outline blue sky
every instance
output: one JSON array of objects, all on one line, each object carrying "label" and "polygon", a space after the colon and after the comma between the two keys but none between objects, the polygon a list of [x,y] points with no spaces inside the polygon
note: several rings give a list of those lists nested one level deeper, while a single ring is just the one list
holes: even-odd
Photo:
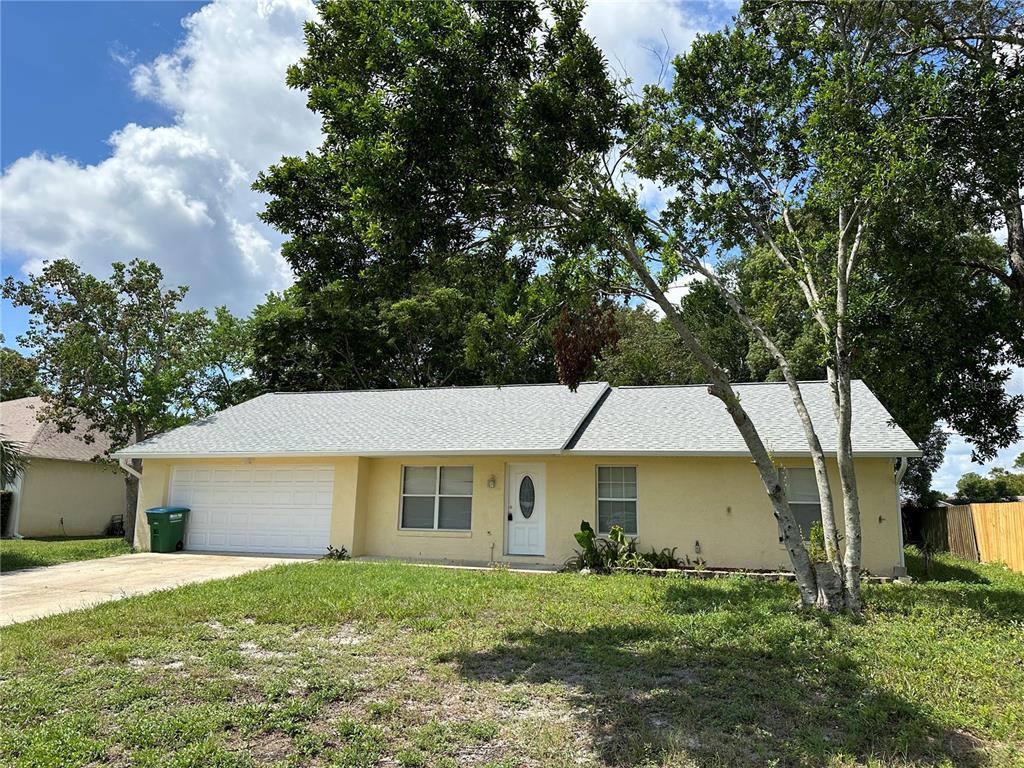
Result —
[{"label": "blue sky", "polygon": [[[279,254],[281,238],[256,218],[264,201],[249,188],[256,174],[285,155],[299,154],[319,144],[319,126],[300,94],[285,88],[285,68],[303,55],[301,24],[315,13],[311,0],[247,0],[233,2],[0,2],[0,161],[3,167],[0,254],[3,276],[23,277],[49,258],[68,257],[104,277],[112,261],[143,257],[159,263],[170,285],[190,284],[189,306],[211,308],[221,304],[245,314],[268,292],[286,287],[292,278]],[[652,50],[685,51],[696,34],[724,25],[737,5],[730,0],[649,0],[629,6],[619,2],[592,2],[585,21],[615,69],[641,83],[655,80],[662,64]],[[955,436],[936,484],[948,491],[960,474],[971,469],[968,446]],[[27,315],[3,303],[0,326],[10,346],[25,327]],[[1008,465],[1024,444],[1003,451],[995,463]],[[1024,370],[1014,372],[1014,390],[1024,392]]]},{"label": "blue sky", "polygon": [[[181,19],[199,8],[203,2],[4,2],[0,6],[0,164],[4,169],[17,158],[35,153],[71,157],[82,163],[97,163],[109,155],[108,137],[128,122],[165,126],[173,120],[172,112],[161,104],[137,98],[131,90],[129,61],[150,59],[175,47],[185,34]],[[24,330],[26,313],[2,302],[2,328],[8,345],[18,346],[15,337]],[[22,277],[18,253],[0,252],[3,278],[10,274]]]},{"label": "blue sky", "polygon": [[0,143],[0,162],[5,168],[13,159],[36,152],[71,156],[84,163],[97,163],[109,154],[107,139],[113,131],[131,121],[154,125],[171,123],[172,115],[161,105],[136,98],[131,91],[130,72],[124,63],[135,60],[145,61],[174,48],[185,35],[181,18],[197,10],[203,3],[171,2],[128,3],[124,2],[11,2],[0,4],[0,105],[5,116]]}]

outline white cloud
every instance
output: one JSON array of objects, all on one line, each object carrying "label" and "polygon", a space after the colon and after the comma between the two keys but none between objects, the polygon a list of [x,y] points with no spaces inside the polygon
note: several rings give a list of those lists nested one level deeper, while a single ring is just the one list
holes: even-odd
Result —
[{"label": "white cloud", "polygon": [[301,24],[315,14],[311,3],[304,0],[280,0],[276,2],[214,2],[183,21],[188,34],[179,48],[133,70],[133,87],[139,96],[152,99],[175,111],[179,128],[204,137],[216,150],[230,156],[251,177],[287,153],[292,154],[314,147],[320,140],[319,119],[305,108],[305,94],[285,87],[285,71],[305,53]]},{"label": "white cloud", "polygon": [[[669,286],[665,292],[666,296],[674,305],[678,306],[679,302],[689,293],[693,285],[704,280],[703,275],[692,273],[683,276]],[[644,304],[659,317],[665,316],[659,305],[652,301],[645,299]]]},{"label": "white cloud", "polygon": [[[942,464],[933,476],[932,487],[949,494],[955,491],[957,481],[964,473],[973,472],[985,475],[994,467],[1011,468],[1017,456],[1024,452],[1024,440],[1001,450],[993,460],[980,464],[971,461],[972,448],[959,434],[951,433],[949,443]],[[1013,395],[1024,395],[1024,368],[1014,367],[1006,390]],[[1024,413],[1019,421],[1024,432]]]},{"label": "white cloud", "polygon": [[[604,52],[614,77],[631,79],[638,95],[643,85],[660,84],[668,88],[673,78],[672,61],[677,55],[686,54],[697,35],[721,28],[739,6],[729,0],[675,2],[671,0],[649,0],[626,3],[609,0],[593,0],[587,7],[583,24]],[[635,192],[642,207],[655,217],[677,192],[675,186],[664,187],[652,180],[638,177],[620,165],[618,176],[623,186]],[[671,297],[677,302],[685,293],[683,282],[670,288]],[[661,314],[656,305],[647,302],[652,309]]]},{"label": "white cloud", "polygon": [[71,257],[89,272],[105,276],[112,261],[140,257],[156,261],[164,270],[169,285],[190,284],[189,304],[210,307],[224,302],[240,313],[248,311],[269,290],[282,288],[292,279],[279,254],[281,237],[256,218],[263,201],[249,188],[257,173],[286,154],[299,154],[319,144],[319,120],[306,109],[304,95],[285,87],[285,69],[303,54],[302,23],[314,15],[313,3],[303,0],[250,3],[214,2],[182,21],[187,33],[179,49],[133,69],[133,85],[138,96],[164,104],[174,115],[173,125],[160,127],[125,126],[110,137],[111,156],[97,164],[84,166],[71,159],[34,154],[11,163],[0,181],[4,251],[20,259],[24,272],[36,270],[44,259]]},{"label": "white cloud", "polygon": [[[128,124],[110,136],[110,157],[94,165],[81,165],[73,159],[36,154],[14,161],[0,179],[4,255],[30,272],[47,259],[67,256],[94,274],[107,275],[111,261],[140,257],[155,261],[164,269],[169,284],[190,284],[189,305],[209,307],[223,302],[239,313],[248,311],[267,291],[285,287],[292,278],[279,254],[281,237],[256,218],[264,201],[249,188],[256,174],[285,155],[300,154],[320,142],[318,117],[305,108],[305,96],[284,86],[286,68],[304,55],[302,24],[316,13],[311,0],[264,0],[244,3],[216,0],[183,20],[186,36],[178,48],[140,65],[131,49],[119,47],[108,52],[131,71],[135,95],[167,106],[175,118],[170,126],[150,127]],[[655,80],[662,65],[654,49],[670,57],[686,50],[698,32],[720,26],[730,6],[713,2],[679,4],[664,0],[630,4],[596,1],[588,9],[585,23],[606,52],[611,65],[641,84]],[[667,192],[647,183],[639,189],[652,210],[659,208]]]},{"label": "white cloud", "polygon": [[661,73],[665,70],[665,86],[671,81],[671,59],[686,52],[697,35],[720,27],[734,9],[732,3],[673,2],[669,0],[653,0],[625,3],[608,0],[595,0],[587,6],[584,24],[605,53],[612,71],[619,77],[630,77],[637,86],[657,82]]}]

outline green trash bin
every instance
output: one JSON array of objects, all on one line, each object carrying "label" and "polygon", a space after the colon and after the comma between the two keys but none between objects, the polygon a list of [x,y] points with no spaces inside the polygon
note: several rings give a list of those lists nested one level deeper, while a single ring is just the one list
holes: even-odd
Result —
[{"label": "green trash bin", "polygon": [[178,551],[184,549],[185,530],[187,518],[190,508],[170,506],[146,509],[146,513],[150,528],[151,552],[166,553]]}]

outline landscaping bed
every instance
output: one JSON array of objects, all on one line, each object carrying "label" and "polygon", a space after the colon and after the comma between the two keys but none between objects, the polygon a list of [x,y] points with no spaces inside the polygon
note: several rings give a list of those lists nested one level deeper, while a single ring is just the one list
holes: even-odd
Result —
[{"label": "landscaping bed", "polygon": [[55,538],[19,539],[0,539],[0,572],[8,572],[22,569],[54,565],[69,562],[95,559],[126,554],[133,550],[121,537],[53,537]]},{"label": "landscaping bed", "polygon": [[224,581],[193,585],[0,630],[0,762],[24,765],[250,766],[254,765],[419,766],[856,766],[1021,765],[1024,760],[1024,577],[997,568],[938,558],[931,581],[911,585],[867,585],[865,618],[829,617],[794,609],[795,585],[736,577],[712,580],[454,570],[389,563],[323,562],[282,566]]},{"label": "landscaping bed", "polygon": [[[736,568],[721,568],[715,567],[693,568],[637,568],[613,567],[610,572],[617,574],[629,574],[658,577],[706,579],[719,579],[732,578],[737,576],[758,581],[777,582],[795,582],[795,574],[790,571],[764,570],[748,570]],[[862,576],[862,583],[889,583],[893,581],[893,577],[876,576],[868,574]]]}]

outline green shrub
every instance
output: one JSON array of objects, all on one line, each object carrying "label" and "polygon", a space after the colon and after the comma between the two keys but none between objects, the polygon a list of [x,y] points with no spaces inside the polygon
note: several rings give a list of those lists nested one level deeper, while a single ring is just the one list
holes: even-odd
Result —
[{"label": "green shrub", "polygon": [[807,551],[809,558],[812,563],[822,563],[827,562],[823,525],[819,520],[812,524],[809,535],[809,539],[807,543]]},{"label": "green shrub", "polygon": [[650,561],[642,554],[637,551],[636,538],[628,538],[620,526],[613,526],[606,538],[599,538],[590,523],[582,520],[580,531],[573,535],[581,548],[565,563],[565,570],[577,571],[588,570],[601,573],[608,573],[614,568],[638,569],[651,567]]},{"label": "green shrub", "polygon": [[685,567],[687,563],[679,559],[676,555],[677,548],[674,547],[670,549],[666,547],[661,550],[652,549],[645,557],[651,567],[659,569],[681,569]]},{"label": "green shrub", "polygon": [[333,545],[328,545],[326,555],[324,555],[324,559],[335,560],[350,560],[350,554],[344,545],[339,548],[335,548]]}]

